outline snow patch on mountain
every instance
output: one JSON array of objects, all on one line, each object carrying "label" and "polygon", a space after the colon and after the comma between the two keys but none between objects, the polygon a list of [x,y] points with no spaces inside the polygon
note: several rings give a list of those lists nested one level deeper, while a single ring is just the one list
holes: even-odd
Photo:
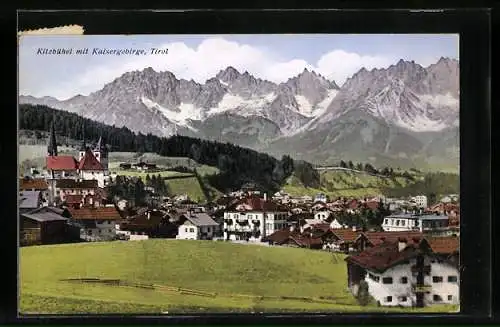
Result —
[{"label": "snow patch on mountain", "polygon": [[246,99],[238,95],[228,93],[223,96],[222,100],[218,103],[217,107],[210,108],[207,115],[214,115],[230,111],[236,114],[243,116],[263,115],[263,111],[264,107],[268,106],[275,99],[276,95],[273,91],[263,96],[249,97],[251,98]]},{"label": "snow patch on mountain", "polygon": [[459,99],[458,99],[454,97],[449,93],[444,94],[430,95],[428,94],[420,95],[420,99],[423,101],[428,103],[434,107],[457,107],[458,109],[459,103]]},{"label": "snow patch on mountain", "polygon": [[312,117],[313,115],[313,106],[304,95],[295,95],[295,99],[298,105],[299,106],[297,111],[301,114],[308,117]]},{"label": "snow patch on mountain", "polygon": [[191,104],[181,103],[177,109],[178,110],[173,110],[166,108],[146,97],[143,96],[139,98],[145,106],[150,109],[157,110],[166,118],[172,122],[178,125],[187,127],[193,131],[197,131],[194,127],[190,126],[188,120],[201,120],[201,110],[193,105]]}]

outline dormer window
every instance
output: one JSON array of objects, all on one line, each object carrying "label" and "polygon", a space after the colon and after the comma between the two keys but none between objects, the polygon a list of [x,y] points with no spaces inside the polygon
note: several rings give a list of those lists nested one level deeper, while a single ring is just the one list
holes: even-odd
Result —
[{"label": "dormer window", "polygon": [[96,153],[95,156],[97,158],[99,158],[99,153]]}]

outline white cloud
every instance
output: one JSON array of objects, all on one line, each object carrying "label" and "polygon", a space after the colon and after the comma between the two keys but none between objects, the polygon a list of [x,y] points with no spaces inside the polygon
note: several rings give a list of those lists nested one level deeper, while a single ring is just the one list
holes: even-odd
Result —
[{"label": "white cloud", "polygon": [[340,85],[345,82],[345,80],[364,67],[369,70],[375,68],[380,68],[387,67],[396,62],[394,58],[383,57],[379,56],[363,56],[356,53],[348,52],[341,50],[334,50],[324,55],[318,60],[317,67],[318,72],[328,78],[336,81]]},{"label": "white cloud", "polygon": [[[204,82],[228,66],[233,66],[241,72],[247,71],[256,77],[273,81],[277,83],[282,82],[300,73],[305,68],[314,70],[326,77],[334,80],[340,85],[349,77],[363,67],[368,69],[386,67],[396,62],[397,59],[378,56],[366,56],[342,50],[334,50],[325,54],[315,63],[309,63],[305,60],[298,58],[286,61],[280,60],[276,54],[263,49],[227,40],[220,37],[212,37],[204,40],[196,48],[192,48],[181,42],[177,42],[154,46],[163,49],[168,48],[168,55],[124,56],[118,56],[111,60],[104,60],[98,65],[90,66],[82,75],[76,75],[66,82],[61,82],[57,85],[44,85],[44,95],[52,95],[61,99],[70,97],[79,93],[86,95],[101,88],[127,71],[138,70],[151,67],[157,71],[170,71],[175,74],[177,78],[192,79],[200,83]],[[41,95],[39,90],[38,94],[30,93],[37,96]]]}]

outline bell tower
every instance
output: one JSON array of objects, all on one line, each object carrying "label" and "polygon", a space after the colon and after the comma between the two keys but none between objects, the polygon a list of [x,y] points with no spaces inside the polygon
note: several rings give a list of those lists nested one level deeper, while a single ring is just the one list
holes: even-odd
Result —
[{"label": "bell tower", "polygon": [[93,153],[95,157],[101,164],[105,169],[106,170],[108,170],[108,153],[107,148],[103,141],[101,136],[98,141],[95,148],[94,147]]}]

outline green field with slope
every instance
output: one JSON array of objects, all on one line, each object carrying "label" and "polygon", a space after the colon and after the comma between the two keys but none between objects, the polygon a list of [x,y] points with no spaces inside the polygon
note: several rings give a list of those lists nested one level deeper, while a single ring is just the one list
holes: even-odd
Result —
[{"label": "green field with slope", "polygon": [[[224,242],[200,241],[149,240],[132,242],[85,243],[62,245],[25,247],[20,249],[20,313],[151,313],[168,312],[172,314],[191,312],[271,312],[294,311],[327,312],[366,311],[384,311],[388,309],[375,307],[359,307],[347,288],[346,267],[343,255],[304,249],[233,244]],[[80,278],[109,279],[116,280],[109,284],[96,282],[88,283],[63,281]],[[452,307],[445,306],[422,309],[426,311],[451,311]]]},{"label": "green field with slope", "polygon": [[[384,190],[388,188],[401,188],[415,182],[407,178],[401,177],[388,177],[371,175],[363,172],[340,170],[320,171],[320,188],[315,188],[305,187],[297,177],[292,175],[282,189],[286,192],[294,196],[307,195],[313,196],[318,193],[326,193],[330,198],[343,197],[361,197],[376,196],[384,193]],[[422,178],[422,174],[409,171],[416,181]]]}]

